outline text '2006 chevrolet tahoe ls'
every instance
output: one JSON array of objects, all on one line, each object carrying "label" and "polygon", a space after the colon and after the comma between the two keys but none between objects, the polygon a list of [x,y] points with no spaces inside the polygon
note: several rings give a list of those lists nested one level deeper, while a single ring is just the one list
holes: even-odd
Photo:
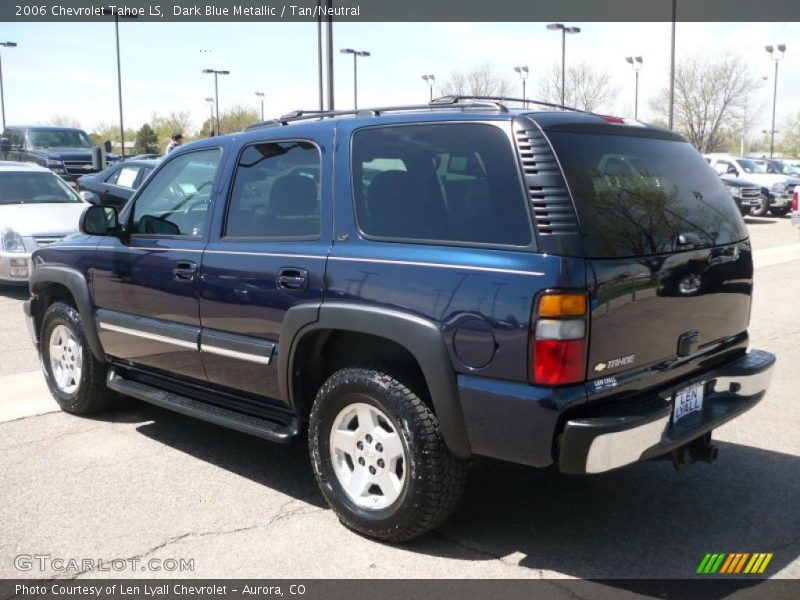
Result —
[{"label": "text '2006 chevrolet tahoe ls'", "polygon": [[408,540],[440,524],[457,505],[470,456],[483,456],[575,474],[599,473],[650,458],[669,457],[677,464],[716,458],[710,431],[754,406],[765,395],[775,356],[747,348],[753,271],[750,242],[741,216],[713,170],[687,141],[673,132],[635,122],[574,111],[511,109],[492,98],[458,97],[423,106],[320,115],[298,112],[240,133],[197,141],[171,153],[119,214],[111,207],[91,206],[82,217],[82,235],[36,252],[27,311],[50,389],[64,411],[81,414],[107,407],[116,392],[274,441],[289,442],[307,432],[312,464],[322,493],[343,523],[368,536],[391,541]]}]

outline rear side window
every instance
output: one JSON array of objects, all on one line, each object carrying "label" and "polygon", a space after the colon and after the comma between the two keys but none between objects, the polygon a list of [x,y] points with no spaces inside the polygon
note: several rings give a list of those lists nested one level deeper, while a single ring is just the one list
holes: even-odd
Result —
[{"label": "rear side window", "polygon": [[746,228],[735,204],[714,171],[690,144],[678,141],[620,135],[552,132],[549,136],[559,158],[572,194],[580,223],[585,252],[589,257],[625,257],[651,255],[683,250],[675,244],[679,235],[689,233],[697,242],[694,247],[705,247],[736,242],[747,238]]},{"label": "rear side window", "polygon": [[393,240],[445,242],[526,246],[531,242],[530,220],[516,160],[509,138],[500,128],[491,125],[471,123],[450,123],[383,127],[363,129],[354,134],[352,149],[352,180],[358,226],[366,236]]},{"label": "rear side window", "polygon": [[320,152],[313,143],[302,141],[288,141],[256,144],[248,147],[243,151],[237,167],[229,204],[225,236],[231,238],[300,238],[307,239],[320,237],[320,192],[319,181],[321,162]]}]

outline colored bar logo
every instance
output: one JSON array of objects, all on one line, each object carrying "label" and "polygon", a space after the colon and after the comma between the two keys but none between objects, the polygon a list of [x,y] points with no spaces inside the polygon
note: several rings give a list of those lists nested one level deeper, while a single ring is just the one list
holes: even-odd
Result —
[{"label": "colored bar logo", "polygon": [[707,553],[702,560],[696,571],[699,574],[761,574],[765,572],[767,566],[773,557],[773,553],[750,553],[742,552],[740,553]]}]

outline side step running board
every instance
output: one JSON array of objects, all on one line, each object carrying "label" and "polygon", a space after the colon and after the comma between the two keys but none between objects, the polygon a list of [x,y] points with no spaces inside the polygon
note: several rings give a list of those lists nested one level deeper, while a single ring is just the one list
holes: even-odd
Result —
[{"label": "side step running board", "polygon": [[238,412],[202,402],[139,382],[124,378],[112,368],[108,372],[107,383],[108,387],[115,391],[163,408],[271,441],[281,443],[288,443],[298,436],[300,428],[299,418],[294,417],[287,425],[243,414]]}]

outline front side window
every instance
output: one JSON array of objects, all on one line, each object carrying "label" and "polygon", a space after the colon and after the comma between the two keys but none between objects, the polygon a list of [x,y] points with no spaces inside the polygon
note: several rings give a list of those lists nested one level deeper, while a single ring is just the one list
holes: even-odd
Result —
[{"label": "front side window", "polygon": [[210,149],[185,154],[167,163],[149,182],[135,202],[132,220],[132,234],[199,237],[204,234],[211,201],[211,193],[221,156],[221,149]]},{"label": "front side window", "polygon": [[84,148],[92,148],[94,145],[91,140],[85,132],[78,130],[58,130],[60,129],[46,130],[31,130],[29,133],[29,139],[31,147],[51,148],[65,148],[69,147]]},{"label": "front side window", "polygon": [[363,129],[354,134],[352,148],[352,180],[358,226],[365,235],[379,238],[424,241],[527,246],[531,241],[530,221],[515,155],[509,139],[503,130],[492,125],[472,123],[451,123],[407,126],[392,126]]},{"label": "front side window", "polygon": [[230,198],[224,236],[230,238],[316,238],[320,236],[320,189],[319,185],[321,162],[320,152],[314,144],[302,141],[288,141],[263,143],[250,146],[245,149],[239,161]]},{"label": "front side window", "polygon": [[140,167],[134,166],[127,166],[120,168],[114,182],[118,186],[131,189],[135,188],[135,183],[139,174]]},{"label": "front side window", "polygon": [[0,177],[0,205],[44,203],[78,203],[82,201],[73,190],[57,175],[47,172],[1,172]]}]

